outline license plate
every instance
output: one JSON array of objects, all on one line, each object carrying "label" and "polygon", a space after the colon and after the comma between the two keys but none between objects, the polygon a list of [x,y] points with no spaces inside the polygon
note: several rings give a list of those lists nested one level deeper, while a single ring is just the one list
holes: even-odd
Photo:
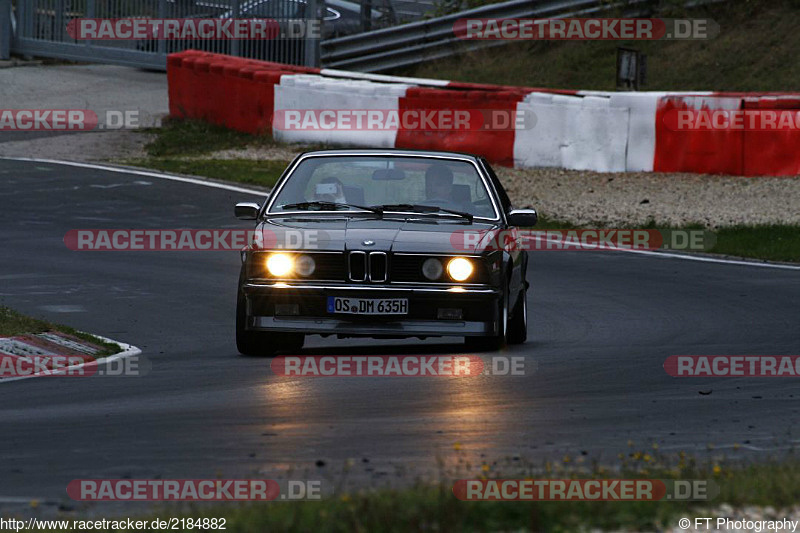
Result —
[{"label": "license plate", "polygon": [[338,313],[360,315],[404,315],[408,313],[408,299],[404,298],[386,299],[335,297],[330,296],[327,301],[327,309],[329,313]]}]

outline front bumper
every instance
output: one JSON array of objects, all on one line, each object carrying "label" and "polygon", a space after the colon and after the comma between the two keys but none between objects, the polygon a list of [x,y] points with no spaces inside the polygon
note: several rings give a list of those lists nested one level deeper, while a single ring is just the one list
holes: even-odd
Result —
[{"label": "front bumper", "polygon": [[[246,326],[248,330],[334,335],[417,337],[422,336],[482,336],[496,334],[499,322],[498,303],[503,294],[499,290],[489,287],[431,287],[380,285],[280,283],[265,282],[246,282],[242,288],[245,296],[247,313]],[[341,296],[367,298],[409,298],[409,311],[407,315],[391,316],[357,316],[327,313],[327,300],[328,296]],[[440,309],[461,309],[463,318],[457,320],[437,318]],[[297,314],[286,315],[275,312],[286,308],[287,303],[296,305]]]}]

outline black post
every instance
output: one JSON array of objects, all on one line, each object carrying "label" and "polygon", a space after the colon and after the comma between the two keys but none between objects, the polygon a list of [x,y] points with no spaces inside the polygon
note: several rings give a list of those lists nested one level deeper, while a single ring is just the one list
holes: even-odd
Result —
[{"label": "black post", "polygon": [[360,11],[361,25],[362,31],[366,32],[371,30],[372,14],[372,0],[362,0],[361,5]]},{"label": "black post", "polygon": [[12,5],[11,0],[0,0],[0,60],[6,60],[10,59],[10,52],[13,33],[11,19],[12,11],[11,13]]}]

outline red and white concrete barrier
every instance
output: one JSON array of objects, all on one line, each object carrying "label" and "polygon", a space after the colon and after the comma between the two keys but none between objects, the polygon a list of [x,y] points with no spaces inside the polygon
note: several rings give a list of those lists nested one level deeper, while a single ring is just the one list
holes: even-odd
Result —
[{"label": "red and white concrete barrier", "polygon": [[[556,167],[606,172],[627,171],[675,171],[748,175],[800,174],[800,94],[748,94],[572,91],[466,83],[300,67],[194,51],[172,54],[167,62],[171,116],[200,119],[241,131],[270,134],[280,141],[319,143],[382,148],[411,148],[467,152],[482,155],[496,164],[518,167]],[[377,118],[430,115],[443,118],[459,111],[468,115],[525,117],[516,127],[475,127],[473,119],[466,128],[408,126],[403,121],[396,127],[342,127],[340,122],[315,124],[321,118],[343,121],[343,114]],[[739,117],[767,126],[754,129],[725,123],[725,119]],[[708,111],[715,121],[708,128],[702,120]],[[299,116],[315,119],[298,127]]]}]

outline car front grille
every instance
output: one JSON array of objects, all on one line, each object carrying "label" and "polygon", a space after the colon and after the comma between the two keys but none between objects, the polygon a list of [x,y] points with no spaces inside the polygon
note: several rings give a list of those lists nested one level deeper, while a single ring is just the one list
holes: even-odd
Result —
[{"label": "car front grille", "polygon": [[[390,272],[391,281],[396,282],[421,282],[428,283],[435,282],[449,283],[450,279],[444,271],[440,280],[430,280],[424,277],[422,273],[422,266],[425,260],[432,257],[438,258],[442,262],[443,270],[446,269],[447,262],[451,259],[451,256],[419,255],[412,254],[396,254],[392,256]],[[467,282],[472,284],[479,283],[488,283],[489,277],[489,273],[484,262],[480,260],[473,260],[473,264],[475,268],[475,272],[472,278]]]},{"label": "car front grille", "polygon": [[386,252],[376,252],[350,251],[348,258],[348,279],[351,281],[364,282],[362,281],[379,282],[384,282],[388,280],[388,269],[389,261]]}]

